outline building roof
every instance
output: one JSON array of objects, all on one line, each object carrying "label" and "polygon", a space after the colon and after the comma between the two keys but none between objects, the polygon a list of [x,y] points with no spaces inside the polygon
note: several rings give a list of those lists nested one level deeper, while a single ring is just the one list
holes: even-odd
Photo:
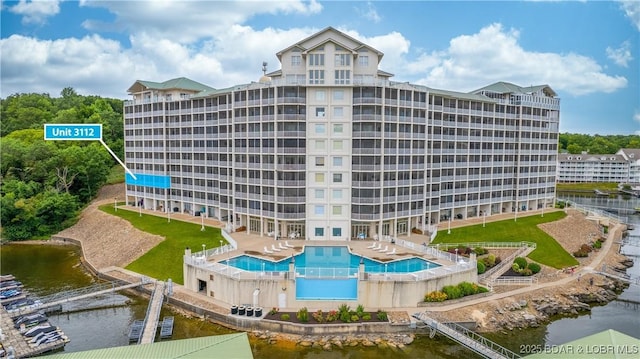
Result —
[{"label": "building roof", "polygon": [[561,162],[617,162],[627,162],[627,159],[623,156],[619,154],[590,154],[586,153],[580,154],[572,154],[562,153],[558,155],[558,161]]},{"label": "building roof", "polygon": [[558,95],[547,85],[539,85],[526,87],[522,87],[511,83],[505,82],[496,82],[496,83],[486,86],[471,92],[476,93],[482,91],[489,91],[502,94],[518,93],[525,94],[531,94],[536,93],[542,91],[551,97],[555,97]]},{"label": "building roof", "polygon": [[627,160],[632,161],[639,161],[640,159],[640,149],[637,149],[632,148],[628,149],[620,149],[616,154],[624,156]]},{"label": "building roof", "polygon": [[551,348],[548,352],[529,355],[524,358],[529,359],[541,359],[552,358],[575,359],[586,359],[590,358],[607,359],[638,359],[638,354],[637,350],[640,345],[640,339],[632,337],[623,333],[610,329],[588,336]]},{"label": "building roof", "polygon": [[196,338],[158,342],[150,344],[135,345],[98,349],[86,351],[51,355],[46,358],[54,359],[103,359],[122,358],[151,359],[170,359],[179,358],[183,359],[218,358],[247,359],[252,359],[253,357],[247,334],[243,332],[234,334],[220,335]]},{"label": "building roof", "polygon": [[138,80],[128,89],[129,94],[130,93],[140,92],[146,90],[160,90],[179,89],[193,91],[198,92],[208,90],[214,90],[213,88],[208,86],[184,77],[180,77],[162,82],[154,82],[150,81]]},{"label": "building roof", "polygon": [[[315,44],[311,47],[307,48],[302,45],[312,39],[320,37],[324,34],[328,32],[332,32],[349,40],[356,43],[358,45],[350,50],[352,51],[357,50],[364,47],[375,53],[378,57],[378,62],[381,60],[384,54],[380,51],[338,30],[330,26],[322,30],[276,53],[276,55],[280,61],[281,60],[282,54],[291,49],[295,47],[299,48],[303,51],[307,51],[321,44]],[[346,48],[347,47],[342,44],[336,39],[330,38],[322,41],[321,43],[325,43],[328,41],[332,41]]]}]

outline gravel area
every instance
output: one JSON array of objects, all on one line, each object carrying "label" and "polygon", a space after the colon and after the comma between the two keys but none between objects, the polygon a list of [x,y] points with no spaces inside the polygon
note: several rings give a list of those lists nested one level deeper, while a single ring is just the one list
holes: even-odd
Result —
[{"label": "gravel area", "polygon": [[165,238],[136,230],[128,221],[107,214],[99,210],[98,206],[105,204],[113,204],[114,198],[125,199],[125,189],[124,184],[117,184],[103,187],[94,201],[84,209],[78,222],[74,226],[64,230],[57,234],[58,237],[75,239],[81,242],[85,258],[89,262],[96,268],[99,269],[111,266],[124,267],[154,247]]}]

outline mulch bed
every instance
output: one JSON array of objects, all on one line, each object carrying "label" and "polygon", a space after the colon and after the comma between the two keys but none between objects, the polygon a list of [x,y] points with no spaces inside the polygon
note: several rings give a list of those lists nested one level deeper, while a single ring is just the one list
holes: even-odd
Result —
[{"label": "mulch bed", "polygon": [[[266,319],[283,322],[295,323],[300,324],[308,324],[312,325],[323,324],[348,324],[344,323],[338,319],[332,322],[327,322],[325,321],[321,323],[317,321],[313,318],[313,312],[309,312],[309,318],[308,322],[301,322],[296,316],[297,312],[286,312],[278,312],[275,314],[271,314],[267,313],[263,318]],[[371,318],[370,320],[364,320],[360,319],[359,321],[349,323],[360,323],[383,322],[388,322],[388,320],[383,321],[377,318],[377,312],[364,312],[370,314]],[[289,320],[282,320],[281,317],[284,314],[289,314]],[[323,312],[323,316],[326,318],[327,312]]]}]

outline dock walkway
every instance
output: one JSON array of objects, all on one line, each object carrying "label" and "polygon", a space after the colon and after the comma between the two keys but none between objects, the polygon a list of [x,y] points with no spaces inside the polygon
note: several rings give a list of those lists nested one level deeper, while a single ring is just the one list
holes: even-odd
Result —
[{"label": "dock walkway", "polygon": [[141,344],[149,344],[154,342],[158,326],[159,318],[164,298],[165,281],[157,281],[150,300],[144,322],[144,326],[142,334],[138,343]]}]

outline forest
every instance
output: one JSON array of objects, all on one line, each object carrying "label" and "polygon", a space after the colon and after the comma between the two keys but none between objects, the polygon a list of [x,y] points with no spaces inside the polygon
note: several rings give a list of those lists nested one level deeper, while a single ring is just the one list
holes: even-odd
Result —
[{"label": "forest", "polygon": [[[44,141],[44,124],[103,124],[103,141],[123,160],[124,134],[122,114],[123,100],[79,95],[72,87],[62,89],[59,97],[54,98],[47,94],[28,93],[11,95],[5,99],[0,99],[0,115],[2,120],[0,124],[0,218],[3,240],[21,240],[47,237],[73,224],[80,210],[93,198],[104,183],[111,170],[117,163],[100,143],[88,141]],[[584,151],[595,154],[615,153],[621,148],[640,148],[640,135],[596,135],[561,133],[559,137],[559,152],[580,153]]]},{"label": "forest", "polygon": [[1,129],[0,152],[0,217],[3,240],[21,240],[47,237],[73,224],[79,211],[93,198],[104,183],[111,169],[117,162],[98,141],[44,141],[44,124],[64,123],[69,124],[102,124],[104,142],[122,159],[123,149],[122,101],[94,96],[80,96],[71,88],[64,88],[59,98],[52,98],[47,94],[16,94],[0,100]]}]

